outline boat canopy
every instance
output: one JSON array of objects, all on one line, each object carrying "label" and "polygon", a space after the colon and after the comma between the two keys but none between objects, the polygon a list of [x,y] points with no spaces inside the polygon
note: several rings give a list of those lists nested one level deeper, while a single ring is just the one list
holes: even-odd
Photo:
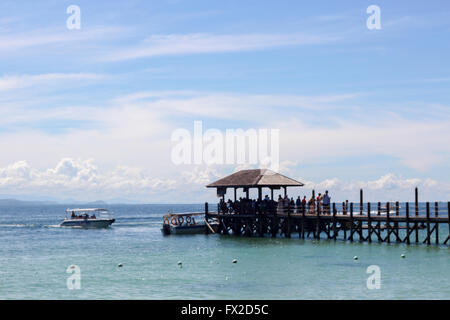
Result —
[{"label": "boat canopy", "polygon": [[67,209],[66,212],[106,212],[109,210],[102,208],[92,208],[82,209],[79,208],[75,209]]}]

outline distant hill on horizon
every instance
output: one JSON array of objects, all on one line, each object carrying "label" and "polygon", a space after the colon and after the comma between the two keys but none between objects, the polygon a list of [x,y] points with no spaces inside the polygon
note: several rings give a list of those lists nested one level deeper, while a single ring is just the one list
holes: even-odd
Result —
[{"label": "distant hill on horizon", "polygon": [[117,201],[107,202],[103,200],[89,201],[78,201],[70,199],[64,201],[46,200],[23,200],[12,198],[0,198],[0,206],[23,206],[46,205],[78,205],[95,206],[99,207],[100,206],[115,204],[142,204],[142,203],[121,199]]},{"label": "distant hill on horizon", "polygon": [[58,202],[54,201],[29,201],[19,200],[11,198],[6,198],[8,199],[0,199],[0,206],[14,206],[41,205],[47,205],[58,204]]},{"label": "distant hill on horizon", "polygon": [[24,206],[45,205],[52,205],[73,204],[81,204],[90,205],[94,206],[107,205],[108,203],[102,200],[99,200],[91,202],[70,201],[66,202],[62,202],[45,200],[41,201],[37,200],[20,200],[12,198],[7,198],[5,199],[0,199],[0,206]]}]

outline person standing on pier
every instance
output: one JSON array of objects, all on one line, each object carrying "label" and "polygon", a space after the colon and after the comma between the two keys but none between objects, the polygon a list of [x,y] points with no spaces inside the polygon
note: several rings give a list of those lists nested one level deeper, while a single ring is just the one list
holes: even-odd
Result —
[{"label": "person standing on pier", "polygon": [[328,190],[326,190],[325,194],[322,201],[324,213],[330,214],[330,199],[331,199],[328,194]]},{"label": "person standing on pier", "polygon": [[320,215],[322,208],[322,204],[321,204],[323,197],[321,193],[319,193],[317,197],[317,201],[316,199],[317,204],[316,205],[317,211]]},{"label": "person standing on pier", "polygon": [[348,201],[347,199],[343,205],[343,215],[346,215],[348,211]]},{"label": "person standing on pier", "polygon": [[308,203],[308,209],[310,210],[308,210],[310,214],[313,214],[315,211],[315,201],[314,197],[311,197],[311,198]]}]

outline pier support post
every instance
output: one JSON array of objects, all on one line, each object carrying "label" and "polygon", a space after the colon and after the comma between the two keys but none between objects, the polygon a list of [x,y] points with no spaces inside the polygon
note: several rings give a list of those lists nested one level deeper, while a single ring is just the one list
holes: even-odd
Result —
[{"label": "pier support post", "polygon": [[360,215],[362,215],[363,211],[363,189],[360,189]]},{"label": "pier support post", "polygon": [[[435,230],[436,236],[435,243],[438,244],[439,244],[439,224],[437,220],[436,219],[435,226]],[[438,213],[439,209],[438,206],[438,202],[435,202],[435,218],[438,218]]]},{"label": "pier support post", "polygon": [[391,226],[390,223],[390,203],[388,202],[387,201],[386,206],[387,213],[386,218],[387,236],[387,243],[390,243]]},{"label": "pier support post", "polygon": [[301,227],[301,238],[304,239],[305,237],[304,231],[305,227],[305,215],[306,207],[305,203],[302,203],[302,210]]},{"label": "pier support post", "polygon": [[444,243],[445,246],[450,239],[450,202],[448,202],[448,222],[447,222],[448,224],[449,234],[447,238]]},{"label": "pier support post", "polygon": [[371,237],[372,233],[372,228],[371,215],[371,211],[370,213],[371,207],[370,203],[369,201],[367,205],[368,219],[368,242],[371,243],[372,241]]},{"label": "pier support post", "polygon": [[291,236],[291,211],[292,209],[290,204],[288,204],[287,213],[287,220],[285,220],[287,223],[286,230],[286,234],[284,235],[288,238],[292,237]]},{"label": "pier support post", "polygon": [[333,238],[335,241],[337,237],[336,230],[336,204],[333,202],[332,208],[333,212],[333,216],[332,220],[333,226]]},{"label": "pier support post", "polygon": [[318,202],[317,207],[316,224],[316,236],[317,240],[320,240],[320,234],[321,230],[320,225],[320,210],[321,210],[320,206],[320,202]]},{"label": "pier support post", "polygon": [[[418,193],[418,189],[416,186],[415,191],[415,217],[418,217],[419,215],[419,210]],[[414,223],[415,231],[415,242],[418,243],[419,241],[419,236],[418,223],[416,222]]]},{"label": "pier support post", "polygon": [[[399,223],[396,221],[394,224],[394,228],[397,242],[401,242],[401,238],[399,236]],[[396,213],[395,214],[397,218],[399,215],[399,203],[397,200],[395,204],[396,208],[395,209]]]},{"label": "pier support post", "polygon": [[[362,220],[359,220],[357,224],[357,231],[359,235],[359,241],[363,241],[364,240],[363,233],[363,227],[362,229],[363,224]],[[363,189],[360,189],[360,202],[359,215],[362,216],[363,214],[364,203],[363,200]]]},{"label": "pier support post", "polygon": [[271,229],[272,237],[275,238],[278,230],[278,222],[277,213],[277,209],[276,207],[273,213]]},{"label": "pier support post", "polygon": [[[378,231],[377,237],[379,242],[383,242],[383,240],[381,236],[381,222],[382,221],[378,220],[377,225]],[[377,205],[377,215],[378,219],[379,219],[380,219],[381,213],[381,202],[378,202]]]},{"label": "pier support post", "polygon": [[354,224],[353,219],[353,202],[351,202],[350,205],[350,236],[349,238],[352,243],[353,241],[353,222]]},{"label": "pier support post", "polygon": [[430,245],[431,236],[430,231],[430,209],[429,202],[427,202],[426,205],[426,214],[427,232],[427,237],[426,239],[427,245]]},{"label": "pier support post", "polygon": [[408,245],[410,244],[410,233],[409,216],[409,202],[406,202],[406,236],[405,240]]},{"label": "pier support post", "polygon": [[[208,202],[205,202],[205,222],[208,223],[209,215],[209,213]],[[205,233],[207,234],[209,233],[209,229],[207,228],[205,228]]]}]

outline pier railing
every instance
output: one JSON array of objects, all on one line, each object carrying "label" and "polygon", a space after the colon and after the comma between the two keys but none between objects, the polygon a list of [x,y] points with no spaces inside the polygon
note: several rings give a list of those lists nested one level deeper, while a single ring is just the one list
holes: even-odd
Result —
[{"label": "pier railing", "polygon": [[206,219],[215,218],[219,220],[219,232],[223,234],[230,234],[250,236],[264,236],[269,235],[273,237],[280,236],[291,237],[292,234],[296,234],[303,239],[311,237],[315,239],[339,239],[351,241],[384,242],[390,243],[394,242],[436,244],[450,244],[450,202],[442,203],[437,202],[421,204],[415,203],[383,203],[379,202],[359,204],[349,203],[331,203],[328,207],[320,204],[295,206],[287,205],[278,205],[273,201],[265,206],[253,206],[249,203],[240,204],[231,210],[225,210],[225,206],[218,206],[218,212],[213,213],[208,211],[206,203],[205,209]]}]

